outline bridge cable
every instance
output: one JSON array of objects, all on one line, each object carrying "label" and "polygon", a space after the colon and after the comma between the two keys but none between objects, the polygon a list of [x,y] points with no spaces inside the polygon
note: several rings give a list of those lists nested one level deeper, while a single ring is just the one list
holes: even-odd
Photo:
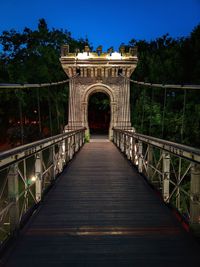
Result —
[{"label": "bridge cable", "polygon": [[39,88],[37,88],[36,93],[37,101],[37,105],[38,117],[38,121],[40,136],[42,133],[42,127],[41,114],[40,101]]},{"label": "bridge cable", "polygon": [[[189,90],[193,89],[196,90],[200,90],[200,85],[195,85],[179,84],[158,84],[143,82],[136,81],[131,79],[127,77],[125,78],[127,79],[131,82],[135,84],[141,85],[142,87],[142,85],[147,87],[162,88],[180,89],[184,89]],[[123,76],[122,74],[119,75]]]},{"label": "bridge cable", "polygon": [[149,135],[151,135],[152,123],[153,108],[154,93],[154,89],[152,86],[151,97],[151,101],[150,110],[150,114],[149,129]]},{"label": "bridge cable", "polygon": [[[144,122],[145,107],[145,100],[146,92],[145,87],[143,87],[142,94],[142,113],[141,128],[141,132],[143,132]],[[137,87],[139,88],[138,84]]]},{"label": "bridge cable", "polygon": [[183,106],[182,115],[182,119],[181,134],[181,142],[183,142],[183,137],[185,125],[185,118],[186,104],[186,99],[187,93],[185,88],[184,93]]},{"label": "bridge cable", "polygon": [[166,107],[166,100],[167,92],[167,88],[165,88],[164,93],[164,98],[163,107],[162,122],[162,138],[164,138],[164,133],[165,121]]},{"label": "bridge cable", "polygon": [[47,87],[48,91],[48,105],[49,119],[50,130],[51,136],[53,136],[53,132],[52,121],[52,113],[50,99],[49,86]]}]

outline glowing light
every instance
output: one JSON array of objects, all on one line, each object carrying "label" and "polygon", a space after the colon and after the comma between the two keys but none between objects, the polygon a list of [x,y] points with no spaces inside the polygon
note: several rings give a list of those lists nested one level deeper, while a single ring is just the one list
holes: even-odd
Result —
[{"label": "glowing light", "polygon": [[35,182],[37,180],[37,176],[32,176],[31,179],[32,182]]},{"label": "glowing light", "polygon": [[137,147],[138,146],[134,145],[134,150],[136,154],[137,151]]},{"label": "glowing light", "polygon": [[116,59],[120,59],[121,61],[122,57],[121,54],[117,52],[113,52],[112,54],[107,56],[107,59],[116,60]]},{"label": "glowing light", "polygon": [[78,59],[83,59],[81,60],[85,59],[92,58],[94,57],[91,53],[85,52],[81,53],[78,53],[77,58]]},{"label": "glowing light", "polygon": [[138,165],[139,163],[138,157],[139,156],[135,155],[135,164]]}]

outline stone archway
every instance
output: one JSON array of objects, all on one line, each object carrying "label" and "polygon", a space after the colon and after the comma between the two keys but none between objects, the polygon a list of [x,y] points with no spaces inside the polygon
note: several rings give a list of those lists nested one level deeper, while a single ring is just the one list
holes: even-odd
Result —
[{"label": "stone archway", "polygon": [[116,52],[103,53],[102,51],[97,53],[95,52],[90,52],[86,46],[85,51],[81,53],[69,53],[69,46],[67,45],[62,47],[62,54],[60,60],[64,70],[70,79],[69,82],[69,102],[68,123],[65,129],[68,130],[78,129],[81,127],[86,127],[89,132],[88,117],[88,102],[91,94],[98,92],[106,93],[110,100],[110,120],[109,139],[112,139],[113,134],[112,127],[129,130],[132,129],[130,118],[130,83],[129,79],[136,66],[138,61],[136,48],[131,48],[128,54],[122,51],[120,53]]},{"label": "stone archway", "polygon": [[112,139],[112,128],[114,127],[115,123],[116,114],[115,113],[115,108],[116,104],[115,102],[114,93],[112,89],[108,86],[104,84],[98,83],[90,86],[85,90],[82,99],[82,106],[83,104],[82,110],[84,111],[82,115],[82,121],[84,121],[84,125],[87,129],[89,133],[88,114],[88,108],[89,100],[90,96],[96,93],[102,93],[106,94],[109,98],[110,102],[110,120],[109,135],[109,139]]}]

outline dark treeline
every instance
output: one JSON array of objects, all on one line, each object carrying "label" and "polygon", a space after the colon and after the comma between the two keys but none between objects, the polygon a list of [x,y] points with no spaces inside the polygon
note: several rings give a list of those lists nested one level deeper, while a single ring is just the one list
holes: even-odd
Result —
[{"label": "dark treeline", "polygon": [[[32,30],[28,28],[24,28],[23,32],[18,32],[14,30],[7,31],[3,31],[0,37],[0,83],[40,83],[61,81],[67,78],[63,70],[59,61],[61,46],[67,42],[70,46],[70,50],[73,51],[78,47],[82,50],[89,41],[83,39],[75,40],[67,30],[53,29],[48,29],[45,19],[40,19],[36,30]],[[54,134],[60,133],[67,122],[67,113],[68,85],[56,87],[38,89],[0,90],[0,145],[8,142],[8,147],[30,142]]]},{"label": "dark treeline", "polygon": [[[7,31],[3,31],[0,37],[0,83],[34,83],[53,82],[66,79],[66,75],[63,71],[59,59],[61,46],[65,43],[69,43],[71,53],[78,47],[81,52],[86,44],[92,47],[87,38],[77,40],[72,37],[70,31],[59,29],[49,29],[44,19],[40,19],[36,30],[26,28],[21,32],[13,30]],[[198,92],[156,89],[152,89],[135,86],[132,86],[131,90],[132,112],[132,122],[137,131],[148,134],[196,146],[200,146],[199,136],[200,126],[200,100]],[[136,80],[155,83],[192,84],[200,84],[200,25],[198,25],[189,36],[175,39],[166,34],[166,35],[151,41],[139,40],[132,39],[125,47],[128,50],[130,46],[138,46],[138,54],[139,60],[137,68],[132,77]],[[35,93],[16,92],[10,91],[6,92],[0,94],[0,117],[1,139],[7,135],[7,131],[12,123],[26,121],[25,114],[29,114],[30,119],[38,114],[38,98],[41,105],[41,118],[44,122],[40,129],[48,124],[50,129],[50,122],[46,123],[50,118],[58,122],[51,121],[51,124],[58,126],[57,130],[51,129],[53,134],[58,132],[59,127],[59,121],[66,123],[64,119],[66,116],[65,102],[67,98],[67,87],[60,90],[46,90],[41,91],[39,96]],[[52,117],[48,107],[50,102],[55,104],[52,107],[52,112],[55,111]],[[59,120],[55,118],[59,115]],[[34,122],[38,119],[32,119]]]},{"label": "dark treeline", "polygon": [[139,60],[138,65],[134,74],[134,78],[145,82],[160,83],[193,84],[200,84],[200,25],[198,25],[192,32],[188,37],[184,37],[176,39],[174,39],[167,34],[155,40],[148,42],[143,40],[139,41],[134,40],[134,39],[129,42],[129,45],[133,46],[134,45],[138,46]]},{"label": "dark treeline", "polygon": [[[173,141],[186,144],[191,146],[200,147],[200,141],[199,137],[200,131],[200,92],[196,90],[154,88],[132,85],[131,90],[132,123],[138,132]],[[153,83],[170,84],[200,84],[200,25],[198,25],[189,36],[176,39],[171,38],[168,34],[150,42],[131,40],[128,47],[134,45],[138,46],[139,61],[136,69],[132,77],[135,80]]]},{"label": "dark treeline", "polygon": [[0,54],[0,83],[36,83],[53,82],[65,79],[67,78],[61,67],[59,60],[61,46],[67,42],[70,46],[71,51],[74,51],[78,46],[81,50],[89,42],[85,39],[75,40],[67,30],[63,30],[53,29],[49,30],[45,20],[40,18],[37,30],[32,30],[26,27],[21,34],[15,30],[5,31],[0,35],[0,44],[3,48]]}]

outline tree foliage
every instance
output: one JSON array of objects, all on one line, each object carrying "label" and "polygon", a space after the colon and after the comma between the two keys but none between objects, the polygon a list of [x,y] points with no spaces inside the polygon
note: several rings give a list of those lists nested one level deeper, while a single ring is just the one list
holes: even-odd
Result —
[{"label": "tree foliage", "polygon": [[138,65],[134,73],[133,78],[139,80],[147,82],[157,83],[166,83],[189,84],[200,84],[200,25],[196,26],[190,35],[191,36],[174,39],[167,34],[154,40],[149,42],[142,40],[137,41],[133,39],[129,42],[128,47],[134,46],[138,46],[139,60]]},{"label": "tree foliage", "polygon": [[[200,92],[196,90],[171,89],[143,87],[134,85],[131,89],[131,93],[132,123],[135,127],[137,131],[157,137],[162,138],[196,147],[200,147],[199,135],[200,131]],[[132,39],[127,47],[138,45],[139,60],[137,68],[132,77],[133,79],[145,82],[167,84],[200,84],[200,25],[198,25],[187,38],[172,39],[168,34],[153,41],[148,42],[143,40],[139,41]]]},{"label": "tree foliage", "polygon": [[[61,29],[49,29],[45,19],[40,19],[38,25],[37,29],[33,30],[25,27],[23,31],[19,32],[13,29],[9,31],[3,31],[0,37],[0,45],[2,48],[0,51],[0,83],[35,83],[54,82],[67,78],[63,71],[59,60],[60,54],[60,49],[63,44],[68,43],[70,47],[70,52],[74,52],[77,47],[81,52],[86,44],[91,47],[87,39],[74,39],[69,31]],[[131,95],[132,123],[136,130],[143,133],[195,146],[200,146],[199,136],[200,128],[200,102],[199,92],[195,91],[189,91],[185,92],[182,90],[150,88],[133,86],[131,89]],[[200,25],[194,28],[189,36],[176,39],[172,38],[167,34],[152,41],[138,40],[132,39],[126,46],[126,50],[133,46],[138,46],[138,52],[139,60],[138,65],[132,77],[136,80],[155,83],[188,84],[200,84]],[[20,92],[7,91],[6,93],[0,93],[0,119],[1,137],[6,137],[10,125],[9,120],[25,122],[25,113],[34,121],[34,115],[33,111],[37,109],[38,97],[34,91]],[[49,90],[48,88],[39,92],[39,101],[41,105],[41,116],[43,127],[52,128],[49,121],[52,120],[52,124],[57,129],[50,129],[53,134],[59,132],[60,124],[66,123],[65,119],[67,116],[67,88],[62,87],[61,90],[55,89]],[[49,109],[49,103],[51,103],[51,112]],[[22,112],[22,117],[20,120],[20,112]]]},{"label": "tree foliage", "polygon": [[[25,27],[22,33],[13,29],[9,31],[3,31],[0,37],[0,44],[2,48],[0,52],[0,83],[37,83],[54,82],[66,79],[66,75],[62,69],[59,59],[61,46],[68,42],[72,53],[77,48],[82,51],[86,43],[88,46],[88,39],[83,39],[77,40],[72,37],[70,31],[59,29],[49,29],[45,20],[40,18],[36,31]],[[30,142],[36,139],[60,132],[66,123],[67,113],[68,86],[59,86],[61,87],[41,88],[38,93],[36,89],[16,90],[6,90],[0,91],[0,143],[6,139],[14,145],[18,143]],[[39,108],[40,110],[40,119],[39,116]]]},{"label": "tree foliage", "polygon": [[0,44],[2,45],[3,49],[0,55],[0,82],[17,83],[37,83],[58,81],[66,78],[59,61],[61,47],[64,43],[68,43],[72,52],[76,48],[83,49],[87,41],[83,39],[77,40],[73,39],[69,31],[60,29],[53,29],[49,30],[46,22],[44,19],[40,19],[36,31],[25,27],[22,33],[15,31],[16,30],[4,31],[0,36]]}]

